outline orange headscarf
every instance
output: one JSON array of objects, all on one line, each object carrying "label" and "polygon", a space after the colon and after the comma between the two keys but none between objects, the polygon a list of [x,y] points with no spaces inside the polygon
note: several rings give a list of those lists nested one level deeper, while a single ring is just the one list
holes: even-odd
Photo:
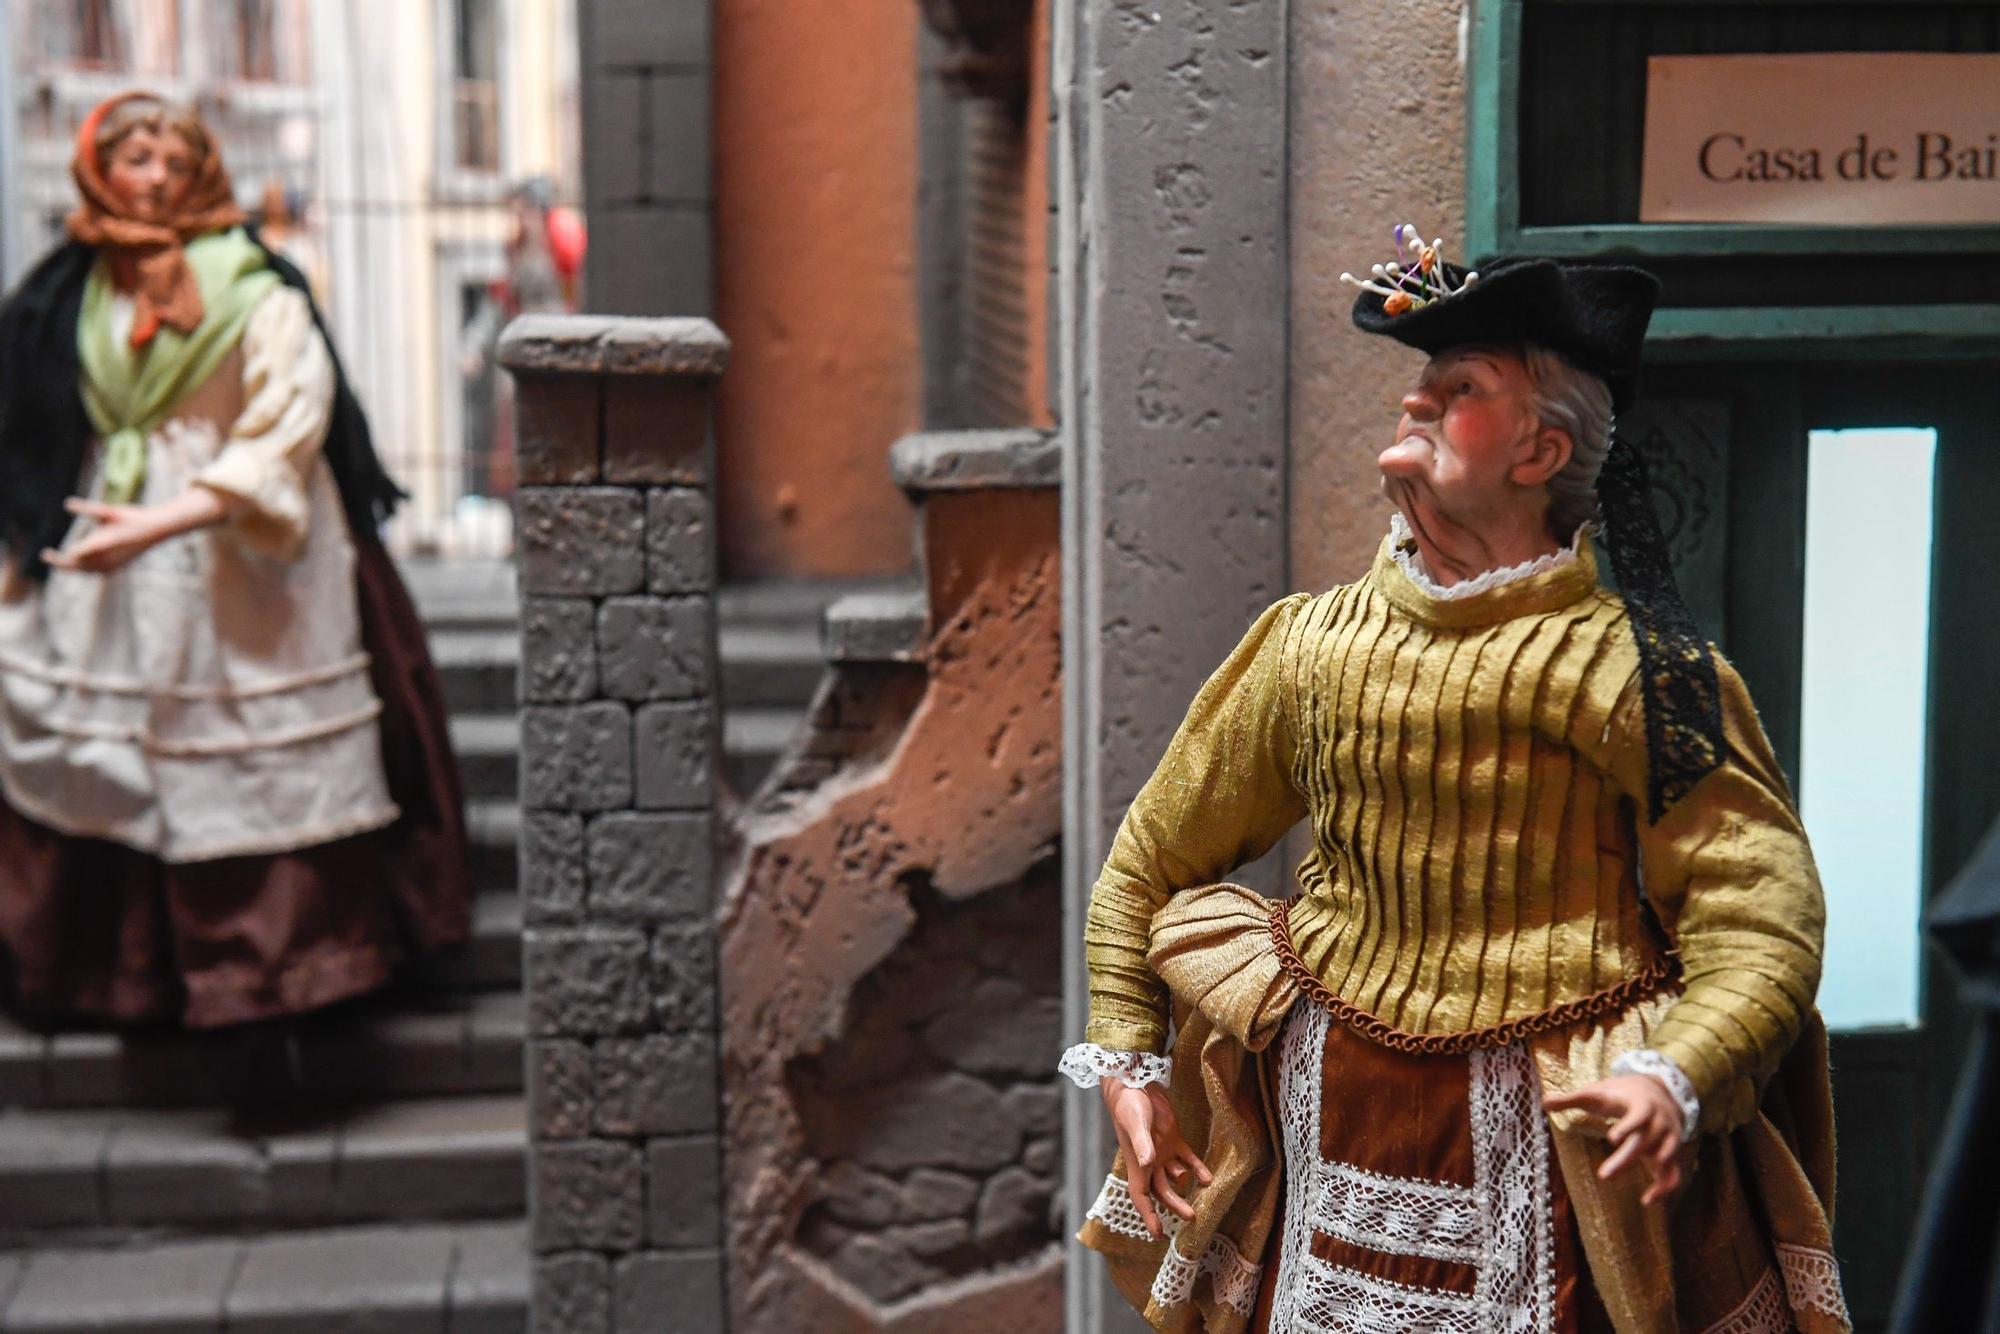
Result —
[{"label": "orange headscarf", "polygon": [[65,225],[70,236],[109,255],[128,258],[136,275],[135,314],[129,343],[136,348],[146,346],[164,323],[186,334],[199,324],[205,312],[197,283],[184,255],[183,244],[203,234],[243,223],[245,215],[235,201],[230,181],[211,136],[188,146],[198,154],[193,178],[173,217],[162,224],[134,218],[128,202],[109,184],[99,159],[98,134],[106,115],[129,102],[144,100],[166,105],[163,100],[147,92],[130,92],[108,99],[90,112],[79,129],[71,170],[81,198]]}]

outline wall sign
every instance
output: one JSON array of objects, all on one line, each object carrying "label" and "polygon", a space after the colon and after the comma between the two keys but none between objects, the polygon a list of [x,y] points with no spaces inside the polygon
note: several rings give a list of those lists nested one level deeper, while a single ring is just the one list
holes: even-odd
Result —
[{"label": "wall sign", "polygon": [[1640,222],[1743,222],[1859,225],[2000,223],[2000,54],[1817,53],[1792,55],[1658,56],[1649,57]]}]

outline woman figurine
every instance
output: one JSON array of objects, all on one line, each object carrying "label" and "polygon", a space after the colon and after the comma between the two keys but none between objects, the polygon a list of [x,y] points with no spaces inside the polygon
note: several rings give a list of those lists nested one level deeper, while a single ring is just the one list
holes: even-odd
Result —
[{"label": "woman figurine", "polygon": [[301,274],[246,231],[216,144],[198,117],[142,93],[103,103],[81,125],[72,170],[82,201],[66,222],[70,240],[42,261],[0,308],[0,968],[18,1005],[37,1019],[222,1026],[311,1009],[380,987],[403,959],[465,938],[470,898],[461,787],[420,622],[374,530],[403,494],[384,472]]}]

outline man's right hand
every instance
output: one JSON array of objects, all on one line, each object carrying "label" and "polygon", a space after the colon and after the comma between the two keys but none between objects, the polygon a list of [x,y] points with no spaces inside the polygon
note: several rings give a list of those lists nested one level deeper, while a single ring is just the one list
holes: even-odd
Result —
[{"label": "man's right hand", "polygon": [[1193,1218],[1193,1207],[1174,1187],[1184,1185],[1190,1173],[1204,1187],[1212,1181],[1212,1173],[1183,1138],[1162,1084],[1154,1083],[1134,1090],[1114,1077],[1106,1077],[1099,1086],[1114,1127],[1125,1167],[1128,1190],[1144,1224],[1156,1239],[1164,1235],[1156,1199],[1184,1220]]}]

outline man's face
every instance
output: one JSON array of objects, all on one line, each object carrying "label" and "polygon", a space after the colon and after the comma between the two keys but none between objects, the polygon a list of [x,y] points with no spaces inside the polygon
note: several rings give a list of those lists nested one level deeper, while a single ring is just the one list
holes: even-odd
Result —
[{"label": "man's face", "polygon": [[182,136],[170,130],[158,131],[141,126],[128,133],[113,148],[105,165],[105,178],[139,220],[160,223],[169,221],[189,190],[194,174],[194,154]]},{"label": "man's face", "polygon": [[1449,349],[1432,358],[1402,402],[1404,410],[1394,443],[1378,456],[1385,492],[1417,532],[1447,543],[1459,529],[1476,533],[1514,501],[1518,485],[1513,476],[1526,454],[1540,425],[1534,412],[1528,371],[1517,355],[1493,349],[1471,346]]}]

